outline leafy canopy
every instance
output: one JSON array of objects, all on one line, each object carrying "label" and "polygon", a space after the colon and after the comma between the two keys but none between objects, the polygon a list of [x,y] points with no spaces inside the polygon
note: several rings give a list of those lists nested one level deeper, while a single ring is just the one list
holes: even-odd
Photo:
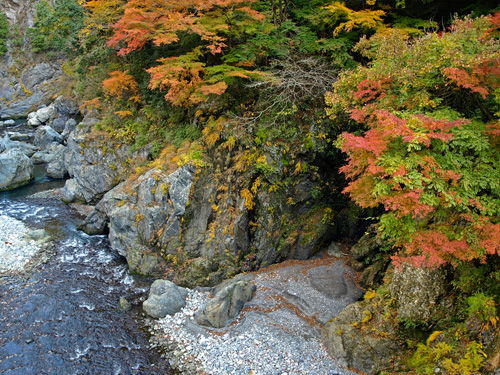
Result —
[{"label": "leafy canopy", "polygon": [[498,37],[500,14],[476,19],[455,20],[449,32],[429,34],[412,40],[402,31],[388,30],[369,39],[363,39],[355,48],[372,62],[342,74],[327,97],[329,115],[335,119],[347,117],[356,131],[343,133],[337,144],[348,156],[348,164],[341,169],[351,181],[345,191],[362,207],[384,206],[385,212],[380,219],[380,233],[401,250],[393,259],[397,263],[403,260],[418,266],[437,266],[448,263],[455,265],[474,259],[484,260],[487,254],[500,255],[500,121],[500,51]]}]

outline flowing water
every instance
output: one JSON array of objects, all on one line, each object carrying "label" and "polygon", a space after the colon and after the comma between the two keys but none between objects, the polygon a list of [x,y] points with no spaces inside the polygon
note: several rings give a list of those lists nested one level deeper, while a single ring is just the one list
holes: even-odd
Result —
[{"label": "flowing water", "polygon": [[0,278],[0,374],[18,375],[45,374],[106,374],[171,374],[168,363],[156,352],[148,350],[148,337],[141,325],[137,309],[127,312],[119,311],[119,298],[124,297],[133,302],[139,301],[147,291],[149,283],[130,275],[124,260],[110,248],[107,238],[103,236],[88,236],[76,230],[78,220],[73,212],[57,200],[24,198],[33,192],[57,186],[62,182],[51,181],[39,174],[34,184],[8,192],[0,193],[0,215],[7,215],[23,221],[34,229],[45,228],[56,241],[47,262],[43,263],[32,272],[21,277],[5,276]]}]

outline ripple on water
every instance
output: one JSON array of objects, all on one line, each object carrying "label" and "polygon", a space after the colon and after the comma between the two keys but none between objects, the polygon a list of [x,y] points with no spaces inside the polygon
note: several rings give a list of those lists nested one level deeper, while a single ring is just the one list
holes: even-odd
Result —
[{"label": "ripple on water", "polygon": [[46,264],[42,264],[27,281],[22,279],[0,285],[0,373],[30,375],[49,373],[57,375],[84,374],[145,374],[165,375],[171,373],[168,365],[159,354],[148,349],[149,344],[147,335],[141,327],[139,318],[135,312],[123,313],[118,308],[120,297],[137,298],[145,293],[145,289],[129,274],[122,258],[110,249],[107,239],[101,236],[88,236],[75,230],[77,221],[66,206],[55,201],[35,200],[8,201],[0,196],[0,214],[5,214],[24,221],[33,228],[48,227],[58,240],[55,247],[56,254]]}]

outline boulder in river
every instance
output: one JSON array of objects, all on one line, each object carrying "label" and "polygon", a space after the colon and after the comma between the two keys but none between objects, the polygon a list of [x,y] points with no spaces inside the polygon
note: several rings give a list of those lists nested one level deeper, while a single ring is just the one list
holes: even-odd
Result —
[{"label": "boulder in river", "polygon": [[188,293],[186,289],[182,288],[167,280],[156,280],[151,287],[148,299],[143,304],[144,311],[150,316],[156,319],[162,318],[168,315],[173,315],[182,309],[186,305],[185,300]]},{"label": "boulder in river", "polygon": [[5,135],[0,142],[0,152],[11,149],[17,149],[19,150],[27,156],[30,157],[38,151],[38,147],[32,145],[28,143],[18,141],[14,141],[10,140],[9,134],[5,134]]},{"label": "boulder in river", "polygon": [[29,183],[33,177],[33,163],[23,152],[17,149],[10,149],[0,154],[0,190],[9,190]]},{"label": "boulder in river", "polygon": [[48,151],[46,155],[43,160],[46,164],[45,168],[47,176],[51,178],[61,179],[66,177],[68,173],[65,166],[64,161],[64,155],[66,151],[66,147],[60,144],[52,143],[46,150]]},{"label": "boulder in river", "polygon": [[227,324],[229,320],[233,319],[239,314],[245,303],[251,300],[256,289],[251,276],[239,275],[240,276],[225,283],[221,289],[215,294],[214,298],[210,300],[196,318],[198,324],[218,328],[222,328]]},{"label": "boulder in river", "polygon": [[55,142],[56,143],[62,144],[64,140],[62,136],[58,133],[50,126],[40,126],[36,131],[35,136],[34,145],[43,149],[47,148],[51,144]]}]

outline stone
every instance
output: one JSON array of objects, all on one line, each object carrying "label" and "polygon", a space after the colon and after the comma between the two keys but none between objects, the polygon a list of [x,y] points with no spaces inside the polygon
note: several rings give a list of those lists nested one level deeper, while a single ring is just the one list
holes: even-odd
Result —
[{"label": "stone", "polygon": [[8,119],[3,122],[4,126],[11,126],[15,125],[15,120],[11,119]]},{"label": "stone", "polygon": [[185,306],[185,300],[188,293],[186,289],[179,287],[170,281],[166,280],[156,280],[151,286],[148,299],[143,302],[143,308],[146,314],[156,319],[162,318],[168,315],[173,315]]},{"label": "stone", "polygon": [[23,152],[17,149],[10,149],[0,154],[0,190],[9,190],[29,183],[33,177],[33,163]]},{"label": "stone", "polygon": [[130,311],[132,309],[132,305],[127,299],[122,297],[119,301],[120,310],[124,312]]},{"label": "stone", "polygon": [[389,288],[392,298],[394,298],[397,308],[397,315],[400,320],[410,322],[416,324],[429,324],[432,319],[432,314],[440,298],[445,292],[444,274],[442,268],[431,269],[422,267],[418,268],[412,266],[404,262],[400,267],[395,269]]},{"label": "stone", "polygon": [[154,271],[159,261],[159,256],[156,255],[157,248],[165,248],[171,241],[175,241],[180,234],[181,224],[180,215],[185,211],[195,170],[191,165],[185,165],[174,172],[169,174],[156,169],[152,169],[136,180],[126,181],[109,191],[97,205],[94,212],[83,222],[82,227],[88,233],[98,233],[102,231],[106,222],[109,222],[109,238],[113,248],[119,253],[126,258],[131,270],[142,274],[148,274]]},{"label": "stone", "polygon": [[37,128],[35,135],[34,145],[43,149],[47,148],[50,145],[55,142],[55,143],[62,144],[64,140],[62,136],[58,133],[50,126],[41,126]]},{"label": "stone", "polygon": [[17,141],[11,141],[8,135],[6,133],[0,142],[0,152],[11,149],[16,149],[20,151],[26,155],[26,156],[30,157],[38,151],[38,147],[32,145],[28,143]]},{"label": "stone", "polygon": [[7,135],[8,133],[10,139],[14,141],[18,141],[25,142],[30,140],[32,136],[30,134],[17,132],[7,132]]},{"label": "stone", "polygon": [[198,324],[218,328],[222,328],[227,324],[229,320],[234,318],[239,314],[245,303],[251,300],[256,289],[255,283],[247,280],[237,280],[229,283],[217,292],[214,297],[206,305],[196,317]]},{"label": "stone", "polygon": [[63,96],[58,96],[54,102],[54,105],[57,112],[60,115],[68,117],[71,116],[76,116],[80,111],[78,102],[75,101],[67,97]]},{"label": "stone", "polygon": [[26,239],[35,241],[39,243],[44,243],[48,242],[52,240],[52,237],[47,233],[45,229],[40,229],[38,230],[33,230],[27,233],[26,235]]},{"label": "stone", "polygon": [[76,120],[75,120],[71,118],[65,122],[64,129],[61,135],[62,135],[64,139],[67,139],[71,132],[76,128],[77,124]]},{"label": "stone", "polygon": [[66,151],[66,147],[60,144],[52,143],[46,150],[48,151],[43,160],[46,163],[45,168],[47,176],[51,178],[57,179],[61,179],[65,178],[68,174],[64,162],[64,156]]},{"label": "stone", "polygon": [[50,126],[56,131],[61,134],[64,131],[66,122],[70,119],[67,116],[63,115],[58,115],[60,116],[54,119],[50,122]]},{"label": "stone", "polygon": [[52,105],[47,107],[38,109],[36,112],[36,118],[43,124],[49,121],[56,114],[56,110],[54,106]]},{"label": "stone", "polygon": [[36,112],[35,115],[35,116],[27,120],[27,125],[33,127],[37,127],[43,124],[42,123],[36,116]]},{"label": "stone", "polygon": [[129,150],[130,146],[126,145],[116,146],[107,136],[101,135],[93,137],[90,133],[92,129],[99,120],[93,117],[85,117],[83,121],[78,125],[68,138],[66,143],[67,147],[67,151],[65,155],[65,165],[71,178],[79,185],[78,189],[83,197],[85,202],[89,204],[96,204],[103,198],[104,194],[112,189],[121,182],[120,177],[125,168],[124,163],[129,156]]},{"label": "stone", "polygon": [[[84,197],[80,189],[80,185],[73,179],[70,179],[66,180],[65,185],[63,189],[63,201],[67,203],[78,201],[83,202],[85,201]],[[104,234],[102,233],[92,233],[95,234]]]},{"label": "stone", "polygon": [[392,327],[383,327],[387,332],[383,335],[373,334],[367,335],[359,331],[356,327],[369,314],[375,313],[365,301],[354,303],[348,306],[336,317],[325,324],[321,333],[321,339],[328,352],[341,367],[350,367],[368,374],[373,374],[390,367],[392,357],[397,354],[399,347],[398,343],[392,338],[393,331]]},{"label": "stone", "polygon": [[332,242],[329,246],[327,250],[327,254],[330,256],[339,257],[339,258],[344,256],[344,253],[343,255],[341,244],[337,242]]}]

